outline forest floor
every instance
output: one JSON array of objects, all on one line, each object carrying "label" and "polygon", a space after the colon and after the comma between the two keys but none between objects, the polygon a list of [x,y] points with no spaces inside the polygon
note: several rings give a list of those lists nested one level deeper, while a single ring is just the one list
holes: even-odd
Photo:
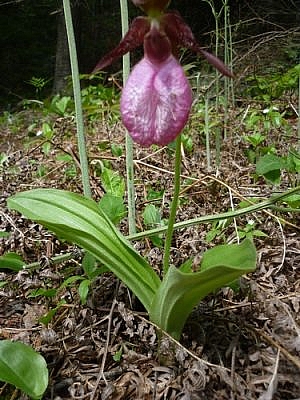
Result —
[{"label": "forest floor", "polygon": [[[119,399],[292,400],[300,399],[300,269],[299,214],[268,210],[241,217],[225,226],[199,225],[175,231],[171,256],[172,263],[177,266],[191,256],[200,258],[204,250],[220,243],[236,243],[236,227],[243,231],[250,221],[267,236],[253,238],[258,254],[256,271],[242,278],[238,289],[223,288],[205,298],[188,319],[179,344],[164,336],[158,341],[155,328],[150,322],[140,303],[111,273],[105,273],[95,278],[86,305],[81,304],[78,292],[78,281],[61,288],[62,283],[71,276],[83,276],[80,251],[67,243],[58,241],[53,235],[35,223],[8,209],[6,205],[7,198],[17,192],[40,187],[61,188],[81,193],[82,189],[76,157],[75,124],[71,118],[60,118],[55,121],[51,147],[45,153],[44,140],[36,135],[30,137],[25,128],[32,120],[39,121],[36,130],[41,128],[43,120],[27,111],[22,116],[24,128],[15,130],[3,125],[0,134],[0,152],[8,156],[1,164],[0,190],[1,220],[0,230],[9,232],[9,236],[0,238],[0,256],[9,251],[17,252],[30,267],[20,271],[0,270],[0,338],[18,340],[31,345],[46,358],[49,371],[49,387],[43,399]],[[214,145],[212,141],[212,168],[207,168],[204,138],[195,128],[190,129],[194,149],[183,153],[181,201],[176,221],[227,211],[237,207],[245,199],[266,199],[273,193],[283,192],[291,187],[290,177],[283,173],[280,185],[272,186],[262,178],[255,178],[255,165],[248,162],[245,152],[249,146],[242,137],[241,111],[230,116],[227,140],[222,140],[220,165],[216,169]],[[137,146],[134,151],[138,229],[144,229],[142,215],[149,191],[164,191],[164,195],[156,201],[163,218],[167,218],[172,192],[174,149],[143,149]],[[118,157],[112,155],[109,144],[114,143],[124,147],[124,130],[120,124],[97,123],[88,138],[88,152],[91,168],[91,180],[93,199],[99,200],[103,193],[97,168],[105,159],[113,169],[125,177],[125,164],[124,153]],[[290,146],[296,146],[296,118],[288,120],[292,133],[288,136],[274,129],[268,135],[267,142],[283,153]],[[135,248],[145,256],[156,269],[162,265],[162,249],[153,245],[148,238],[134,243]],[[0,399],[26,399],[26,396],[4,383],[0,388]],[[40,288],[57,290],[53,297],[32,296],[33,291]],[[72,252],[70,260],[59,263],[53,262],[54,256]],[[39,320],[51,310],[55,311],[48,323],[43,325]],[[207,241],[207,233],[214,228],[219,229],[218,234],[212,241]],[[127,222],[125,218],[119,228],[127,235]],[[57,158],[58,154],[68,154],[71,159]]]}]

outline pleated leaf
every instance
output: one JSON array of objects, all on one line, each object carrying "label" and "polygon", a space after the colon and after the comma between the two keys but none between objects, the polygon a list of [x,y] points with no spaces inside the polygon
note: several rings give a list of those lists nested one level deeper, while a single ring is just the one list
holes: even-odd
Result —
[{"label": "pleated leaf", "polygon": [[156,294],[150,310],[150,319],[174,338],[179,339],[184,325],[193,308],[209,293],[230,283],[242,275],[255,269],[256,263],[256,251],[251,239],[246,239],[241,244],[225,245],[217,246],[204,253],[199,272],[187,272],[187,267],[181,270],[171,266],[163,280]]},{"label": "pleated leaf", "polygon": [[131,245],[115,227],[104,213],[99,208],[95,202],[80,195],[61,190],[51,189],[38,189],[20,193],[8,199],[8,206],[20,212],[26,217],[39,223],[53,232],[59,237],[76,244],[87,251],[103,264],[128,286],[144,305],[147,310],[149,310],[153,297],[161,282],[159,278],[145,259],[138,254]]}]

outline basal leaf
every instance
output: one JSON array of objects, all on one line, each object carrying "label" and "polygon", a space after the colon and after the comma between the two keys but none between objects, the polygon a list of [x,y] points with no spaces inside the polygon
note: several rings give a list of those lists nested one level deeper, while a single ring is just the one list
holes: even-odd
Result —
[{"label": "basal leaf", "polygon": [[218,246],[206,252],[203,256],[199,272],[184,272],[186,269],[180,270],[171,266],[163,280],[154,298],[150,312],[150,317],[152,321],[175,338],[179,339],[186,320],[194,307],[209,293],[225,285],[230,283],[242,275],[255,269],[256,261],[256,253],[255,248],[251,240],[247,239],[240,244]]},{"label": "basal leaf", "polygon": [[139,255],[125,238],[116,228],[95,202],[77,194],[55,189],[38,189],[16,194],[8,200],[8,207],[17,210],[29,218],[43,225],[60,237],[83,248],[109,269],[131,289],[148,310],[152,302],[153,296],[160,284],[160,279],[143,257]]}]

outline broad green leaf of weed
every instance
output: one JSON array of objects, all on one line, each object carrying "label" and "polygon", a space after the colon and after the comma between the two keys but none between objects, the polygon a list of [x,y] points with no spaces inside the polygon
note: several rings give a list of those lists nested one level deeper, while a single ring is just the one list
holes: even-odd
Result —
[{"label": "broad green leaf of weed", "polygon": [[46,139],[51,140],[53,136],[53,131],[51,127],[48,123],[46,123],[46,122],[42,124],[42,129],[43,135]]},{"label": "broad green leaf of weed", "polygon": [[58,155],[57,153],[56,159],[57,161],[68,162],[73,162],[73,158],[72,157],[70,154],[60,153]]},{"label": "broad green leaf of weed", "polygon": [[123,152],[123,147],[117,144],[112,143],[111,146],[111,150],[112,154],[114,157],[118,157],[122,156]]},{"label": "broad green leaf of weed", "polygon": [[284,201],[291,207],[296,209],[300,208],[300,194],[294,194],[285,198]]},{"label": "broad green leaf of weed", "polygon": [[162,199],[165,191],[163,190],[165,189],[159,190],[155,190],[150,187],[150,188],[147,189],[147,200],[149,201],[153,200]]},{"label": "broad green leaf of weed", "polygon": [[64,96],[60,98],[59,96],[55,98],[53,98],[52,105],[51,103],[52,108],[58,115],[65,116],[67,112],[67,110],[71,103],[71,98],[68,96]]},{"label": "broad green leaf of weed", "polygon": [[57,292],[57,289],[51,288],[52,289],[37,288],[39,289],[35,289],[28,294],[28,298],[41,296],[48,297],[50,298],[55,296]]},{"label": "broad green leaf of weed", "polygon": [[270,181],[273,184],[279,184],[280,182],[281,170],[282,166],[282,162],[281,158],[273,154],[266,154],[265,156],[261,157],[258,161],[256,165],[256,173],[261,176],[264,176],[266,180]]},{"label": "broad green leaf of weed", "polygon": [[47,141],[48,142],[43,143],[42,146],[42,150],[43,154],[48,155],[50,153],[51,147],[51,143]]},{"label": "broad green leaf of weed", "polygon": [[122,357],[123,352],[123,348],[121,347],[113,356],[113,360],[117,362],[120,362]]},{"label": "broad green leaf of weed", "polygon": [[101,179],[105,192],[116,197],[120,197],[121,198],[124,196],[125,192],[125,181],[123,177],[117,172],[105,167],[104,166],[101,175]]},{"label": "broad green leaf of weed", "polygon": [[[152,204],[147,204],[142,215],[143,215],[144,224],[149,228],[155,228],[164,225],[164,221],[161,218],[160,210],[154,205]],[[154,245],[160,247],[163,245],[163,241],[161,235],[151,235],[150,239]]]},{"label": "broad green leaf of weed", "polygon": [[99,202],[99,208],[104,212],[114,225],[118,225],[122,219],[126,216],[127,212],[124,202],[123,197],[119,197],[111,194],[109,193],[105,193]]},{"label": "broad green leaf of weed", "polygon": [[61,306],[65,304],[66,302],[65,300],[61,300],[55,308],[51,308],[45,315],[40,318],[39,317],[39,322],[42,323],[47,326],[51,321],[57,312],[61,307]]},{"label": "broad green leaf of weed", "polygon": [[91,281],[88,279],[82,280],[79,286],[78,291],[80,298],[81,304],[85,305],[87,301],[88,294],[90,289]]},{"label": "broad green leaf of weed", "polygon": [[149,227],[156,227],[161,224],[161,218],[160,211],[156,206],[152,204],[148,204],[145,208],[143,214],[144,224]]},{"label": "broad green leaf of weed", "polygon": [[86,275],[89,279],[92,279],[97,269],[97,265],[95,257],[89,253],[85,253],[82,260],[82,267]]}]

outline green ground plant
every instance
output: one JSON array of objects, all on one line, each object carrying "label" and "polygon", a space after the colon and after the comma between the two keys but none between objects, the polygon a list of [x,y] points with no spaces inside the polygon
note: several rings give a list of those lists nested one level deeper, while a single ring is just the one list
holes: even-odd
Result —
[{"label": "green ground plant", "polygon": [[274,73],[267,75],[251,75],[247,78],[245,82],[247,86],[245,94],[256,100],[263,101],[267,104],[269,104],[274,100],[278,99],[284,94],[292,95],[292,94],[297,92],[300,72],[300,64],[298,64],[283,73],[282,72]]},{"label": "green ground plant", "polygon": [[37,99],[39,99],[40,100],[42,93],[45,88],[50,81],[52,79],[48,79],[41,77],[35,77],[33,76],[27,83],[35,88],[36,95]]}]

